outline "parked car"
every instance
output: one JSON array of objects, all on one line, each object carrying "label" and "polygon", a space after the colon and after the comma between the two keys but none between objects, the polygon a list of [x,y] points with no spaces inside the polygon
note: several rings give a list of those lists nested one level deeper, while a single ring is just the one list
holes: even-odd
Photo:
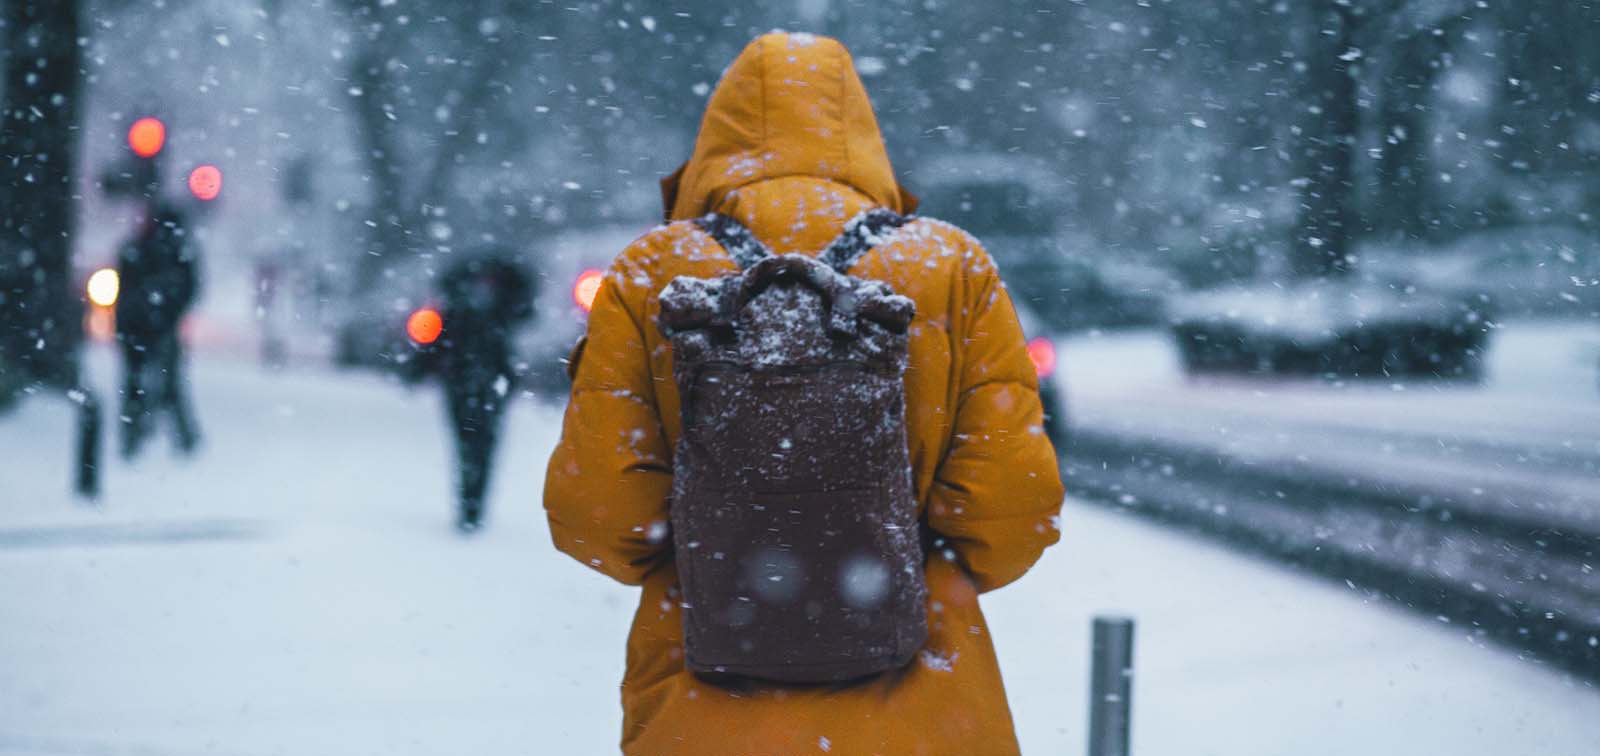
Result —
[{"label": "parked car", "polygon": [[1488,311],[1472,299],[1449,294],[1431,294],[1340,278],[1290,284],[1231,287],[1185,297],[1175,305],[1172,328],[1184,370],[1190,374],[1216,372],[1322,375],[1350,377],[1428,376],[1479,381],[1490,330]]}]

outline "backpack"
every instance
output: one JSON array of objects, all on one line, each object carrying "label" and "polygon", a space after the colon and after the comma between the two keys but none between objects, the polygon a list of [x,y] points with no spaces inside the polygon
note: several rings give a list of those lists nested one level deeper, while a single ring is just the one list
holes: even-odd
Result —
[{"label": "backpack", "polygon": [[923,554],[907,444],[903,382],[914,304],[885,285],[845,274],[853,261],[907,220],[885,209],[859,215],[819,257],[774,254],[729,216],[709,215],[695,224],[731,256],[742,270],[713,279],[678,277],[660,292],[658,326],[672,345],[674,378],[681,396],[682,432],[675,451],[670,512],[682,604],[686,665],[697,674],[797,683],[839,682],[901,668],[917,654],[927,637]]}]

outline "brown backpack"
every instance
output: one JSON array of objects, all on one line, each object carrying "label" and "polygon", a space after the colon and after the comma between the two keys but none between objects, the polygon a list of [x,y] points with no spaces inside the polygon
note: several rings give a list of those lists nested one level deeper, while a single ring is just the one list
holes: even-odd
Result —
[{"label": "brown backpack", "polygon": [[678,277],[661,292],[659,326],[673,345],[674,374],[682,399],[682,434],[675,450],[671,511],[676,563],[681,584],[687,667],[695,673],[801,683],[838,682],[900,668],[914,657],[927,639],[924,566],[908,453],[903,382],[914,303],[883,285],[844,274],[852,262],[906,221],[892,212],[877,209],[850,222],[842,236],[817,257],[773,254],[732,218],[714,215],[696,221],[743,269],[716,279]]}]

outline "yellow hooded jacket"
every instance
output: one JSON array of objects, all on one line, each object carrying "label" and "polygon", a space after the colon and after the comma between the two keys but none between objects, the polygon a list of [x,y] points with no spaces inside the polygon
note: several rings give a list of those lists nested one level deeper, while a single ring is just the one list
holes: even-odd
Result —
[{"label": "yellow hooded jacket", "polygon": [[1062,489],[1051,444],[1043,434],[1036,379],[1013,308],[989,256],[973,238],[951,225],[919,217],[901,229],[893,253],[869,252],[853,264],[852,275],[883,281],[916,302],[906,386],[909,449],[922,519],[942,540],[927,561],[930,637],[920,657],[902,670],[844,687],[706,683],[685,670],[668,513],[673,450],[681,429],[671,350],[655,326],[658,292],[677,275],[713,277],[736,266],[687,221],[712,211],[734,216],[777,253],[821,251],[857,213],[879,206],[910,213],[916,200],[897,186],[868,97],[847,51],[833,39],[773,32],[752,42],[728,69],[710,100],[691,160],[662,186],[670,222],[635,241],[619,255],[602,284],[577,361],[560,443],[549,464],[544,499],[556,547],[619,581],[644,587],[627,648],[622,748],[628,754],[1011,754],[1018,750],[994,651],[976,596],[1019,578],[1056,539]]}]

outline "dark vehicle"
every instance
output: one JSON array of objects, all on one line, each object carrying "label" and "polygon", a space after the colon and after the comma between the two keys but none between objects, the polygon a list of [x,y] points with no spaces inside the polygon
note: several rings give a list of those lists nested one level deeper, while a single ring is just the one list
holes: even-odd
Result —
[{"label": "dark vehicle", "polygon": [[333,359],[335,365],[346,368],[376,368],[382,370],[394,370],[411,358],[411,345],[407,337],[407,321],[413,312],[432,303],[434,272],[432,263],[413,265],[391,277],[382,295],[368,294],[365,303],[346,316],[337,329],[334,342]]},{"label": "dark vehicle", "polygon": [[1172,328],[1184,369],[1191,374],[1214,372],[1315,375],[1375,378],[1395,376],[1421,376],[1480,381],[1490,327],[1488,310],[1471,299],[1375,285],[1351,279],[1278,286],[1234,287],[1188,297],[1176,306]]},{"label": "dark vehicle", "polygon": [[1054,340],[1027,303],[1013,299],[1013,303],[1026,340],[1027,353],[1034,366],[1038,380],[1041,404],[1044,411],[1044,431],[1053,444],[1059,455],[1064,448],[1068,437],[1068,419],[1064,392],[1056,378],[1059,366],[1057,348]]},{"label": "dark vehicle", "polygon": [[1012,155],[948,156],[925,162],[912,174],[923,200],[919,213],[953,223],[979,238],[996,261],[1015,300],[1028,302],[1044,325],[1057,332],[1090,328],[1160,323],[1163,311],[1163,293],[1145,288],[1119,287],[1109,282],[1103,270],[1076,253],[1061,221],[1074,187],[1036,161]]}]

